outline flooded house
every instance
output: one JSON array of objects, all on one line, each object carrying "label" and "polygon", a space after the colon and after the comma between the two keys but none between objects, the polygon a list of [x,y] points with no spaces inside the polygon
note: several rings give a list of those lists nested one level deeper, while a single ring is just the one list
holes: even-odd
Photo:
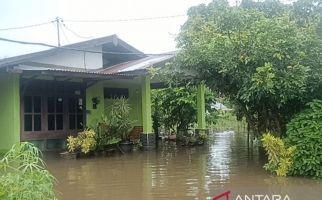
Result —
[{"label": "flooded house", "polygon": [[[155,148],[155,136],[152,129],[150,90],[158,85],[155,80],[151,79],[147,69],[152,66],[162,66],[174,57],[173,53],[149,55],[145,54],[114,35],[86,41],[38,52],[4,59],[0,60],[0,149],[8,149],[15,143],[22,141],[28,141],[34,143],[43,150],[62,149],[66,144],[66,138],[70,135],[75,135],[85,127],[90,127],[96,123],[104,113],[108,115],[105,108],[118,98],[123,97],[127,98],[132,109],[130,115],[135,122],[132,134],[139,136],[145,148]],[[200,86],[198,92],[198,128],[205,128],[204,87]]]}]

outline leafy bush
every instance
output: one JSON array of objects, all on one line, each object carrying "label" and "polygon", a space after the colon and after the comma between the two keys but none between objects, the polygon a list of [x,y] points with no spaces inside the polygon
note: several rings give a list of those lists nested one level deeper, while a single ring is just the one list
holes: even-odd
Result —
[{"label": "leafy bush", "polygon": [[108,126],[110,134],[115,135],[125,141],[125,140],[129,140],[130,132],[132,128],[133,121],[130,118],[130,112],[131,108],[129,104],[127,99],[123,98],[118,98],[120,99],[115,100],[109,109],[110,113]]},{"label": "leafy bush", "polygon": [[265,164],[264,168],[272,173],[276,173],[277,176],[286,176],[288,173],[293,163],[293,159],[295,148],[296,150],[295,146],[289,147],[287,148],[282,139],[274,137],[274,136],[269,133],[266,134],[264,134],[262,139],[263,145],[268,155],[268,160],[270,161],[266,164]]},{"label": "leafy bush", "polygon": [[[169,88],[161,89],[152,91],[152,112],[153,126],[155,131],[159,126],[163,126],[168,133],[177,133],[180,131],[185,131],[192,127],[197,121],[197,87],[193,86],[185,86],[187,87]],[[215,98],[215,94],[206,87],[205,95],[206,111],[207,115],[206,117],[207,123],[214,123],[217,114],[214,109],[211,108],[211,106],[214,102]]]},{"label": "leafy bush", "polygon": [[207,141],[209,138],[209,136],[206,131],[200,131],[199,134],[198,140],[203,143]]},{"label": "leafy bush", "polygon": [[308,176],[318,178],[322,178],[322,100],[316,100],[308,104],[309,108],[298,115],[288,124],[287,136],[286,141],[288,145],[296,145],[296,151],[294,157],[294,164],[291,169],[290,174],[298,176]]},{"label": "leafy bush", "polygon": [[69,136],[67,140],[67,145],[69,152],[74,152],[78,150],[79,150],[83,153],[86,154],[95,149],[96,145],[96,142],[95,137],[96,133],[92,130],[91,129],[87,129],[82,132],[79,133],[77,137]]},{"label": "leafy bush", "polygon": [[41,153],[39,149],[30,143],[24,142],[20,144],[14,145],[8,153],[4,157],[0,162],[0,199],[13,200],[33,200],[56,199],[56,195],[54,191],[54,183],[55,179],[45,168],[45,164],[40,157]]},{"label": "leafy bush", "polygon": [[102,117],[100,121],[96,123],[94,127],[92,128],[95,130],[96,134],[97,150],[102,150],[108,146],[108,145],[112,145],[117,144],[121,141],[120,135],[118,135],[114,130],[114,132],[111,130],[110,121],[106,115],[102,115]]},{"label": "leafy bush", "polygon": [[69,136],[67,139],[67,147],[69,151],[70,152],[74,152],[78,150],[80,145],[79,146],[79,141],[77,137]]}]

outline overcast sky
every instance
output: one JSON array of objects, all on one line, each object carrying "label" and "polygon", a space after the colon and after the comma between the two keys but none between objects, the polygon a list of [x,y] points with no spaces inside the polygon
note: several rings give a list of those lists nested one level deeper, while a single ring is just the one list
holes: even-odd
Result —
[{"label": "overcast sky", "polygon": [[[65,20],[65,26],[83,36],[95,38],[115,34],[133,46],[146,53],[160,53],[175,50],[176,45],[174,38],[187,18],[186,16],[166,19],[139,21],[116,22],[102,23],[83,23],[69,22],[66,20],[82,20],[123,19],[169,16],[186,14],[189,7],[204,3],[208,4],[211,0],[45,0],[0,0],[0,29],[40,23],[53,20],[58,16]],[[52,23],[45,25],[27,29],[4,31],[0,31],[0,37],[25,41],[38,42],[42,42],[57,45],[57,34],[55,25]],[[14,56],[44,49],[43,47],[15,44],[0,41],[0,58],[9,57]],[[73,43],[90,39],[80,38],[71,33],[66,29],[62,29],[66,31],[60,33],[62,45]]]}]

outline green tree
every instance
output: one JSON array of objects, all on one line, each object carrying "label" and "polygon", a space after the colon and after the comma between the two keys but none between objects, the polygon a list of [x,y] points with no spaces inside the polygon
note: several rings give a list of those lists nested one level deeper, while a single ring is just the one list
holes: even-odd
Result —
[{"label": "green tree", "polygon": [[[257,133],[272,132],[284,134],[286,130],[286,124],[293,116],[304,108],[305,104],[315,98],[321,98],[322,41],[318,33],[318,20],[311,20],[303,26],[294,15],[298,12],[295,6],[284,6],[277,1],[265,1],[260,4],[249,2],[238,7],[230,7],[226,0],[215,0],[207,6],[203,4],[190,9],[188,13],[188,20],[183,26],[177,39],[178,45],[181,50],[174,62],[173,66],[180,68],[179,72],[186,70],[195,75],[195,81],[204,80],[211,89],[226,97],[235,104],[235,108],[239,118],[245,117],[250,127]],[[278,12],[272,8],[279,7]]]},{"label": "green tree", "polygon": [[292,10],[292,14],[299,24],[300,25],[305,26],[313,24],[321,20],[322,6],[322,1],[318,0],[299,0],[293,4]]},{"label": "green tree", "polygon": [[[152,90],[152,109],[153,113],[152,115],[154,127],[155,132],[158,127],[160,127],[162,124],[166,130],[173,132],[177,132],[179,130],[186,130],[193,126],[197,121],[197,89],[193,85],[188,87],[184,87],[168,88],[156,90]],[[208,88],[205,95],[206,109],[208,112],[207,120],[214,120],[213,114],[210,114],[215,110],[211,109],[211,105],[214,101],[214,95]]]}]

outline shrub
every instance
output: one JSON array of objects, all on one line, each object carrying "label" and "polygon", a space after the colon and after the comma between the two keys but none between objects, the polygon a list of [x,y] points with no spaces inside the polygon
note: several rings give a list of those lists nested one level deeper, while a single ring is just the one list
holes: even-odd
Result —
[{"label": "shrub", "polygon": [[112,146],[119,143],[121,140],[120,135],[118,135],[114,130],[114,132],[111,130],[110,121],[106,115],[102,115],[101,120],[96,123],[93,127],[93,131],[94,130],[96,134],[97,150],[102,150],[106,148],[107,146],[112,145]]},{"label": "shrub", "polygon": [[296,145],[296,151],[294,157],[294,164],[291,169],[290,174],[298,176],[308,176],[318,178],[322,178],[322,101],[316,100],[308,104],[309,108],[302,112],[293,119],[288,125],[286,141],[287,145]]},{"label": "shrub", "polygon": [[[178,135],[180,131],[185,131],[193,127],[197,120],[197,87],[187,85],[186,87],[169,88],[156,90],[152,90],[152,116],[155,130],[162,125],[167,132],[172,133],[178,133]],[[207,115],[205,116],[208,124],[215,123],[217,112],[211,106],[214,102],[215,98],[215,94],[206,87],[205,94],[206,110]]]},{"label": "shrub", "polygon": [[108,126],[110,134],[115,135],[121,138],[123,141],[130,140],[130,132],[133,127],[132,124],[135,122],[130,119],[130,112],[131,108],[129,104],[127,99],[123,98],[119,98],[114,101],[110,107],[111,108],[108,108],[110,113]]},{"label": "shrub", "polygon": [[263,145],[268,155],[268,162],[264,167],[266,170],[276,174],[278,176],[286,176],[288,173],[293,163],[293,159],[295,148],[294,146],[290,147],[287,148],[282,139],[274,137],[274,136],[269,133],[265,134],[264,134],[262,139]]},{"label": "shrub", "polygon": [[45,168],[45,164],[40,157],[41,153],[39,149],[30,143],[24,142],[20,144],[14,145],[8,153],[4,157],[0,162],[0,199],[13,200],[31,200],[56,199],[56,195],[54,191],[54,183],[55,179]]},{"label": "shrub", "polygon": [[69,136],[67,139],[67,147],[69,151],[70,152],[74,152],[78,150],[80,145],[79,146],[79,141],[77,137]]},{"label": "shrub", "polygon": [[67,145],[69,152],[74,152],[78,150],[79,150],[83,153],[86,154],[95,149],[96,145],[96,142],[95,137],[96,133],[92,130],[91,129],[87,129],[82,132],[79,133],[77,137],[69,136],[67,140]]}]

